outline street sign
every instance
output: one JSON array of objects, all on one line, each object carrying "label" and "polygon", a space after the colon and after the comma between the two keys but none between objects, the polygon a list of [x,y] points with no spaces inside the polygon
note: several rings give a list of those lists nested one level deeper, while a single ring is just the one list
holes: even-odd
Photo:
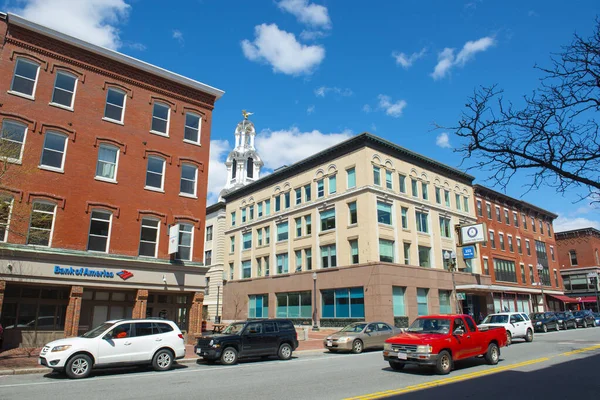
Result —
[{"label": "street sign", "polygon": [[466,297],[465,293],[456,293],[457,300],[465,300],[466,298]]},{"label": "street sign", "polygon": [[175,224],[169,228],[169,241],[168,254],[173,254],[177,252],[178,251],[179,239],[179,224]]},{"label": "street sign", "polygon": [[487,241],[486,234],[486,229],[484,223],[480,223],[478,224],[460,226],[461,240],[461,245],[468,245]]},{"label": "street sign", "polygon": [[473,259],[475,256],[475,250],[473,246],[462,247],[463,254],[463,258],[466,259]]}]

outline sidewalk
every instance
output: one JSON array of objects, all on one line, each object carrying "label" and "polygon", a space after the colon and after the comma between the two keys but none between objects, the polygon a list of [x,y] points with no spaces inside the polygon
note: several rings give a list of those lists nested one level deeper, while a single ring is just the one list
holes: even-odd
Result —
[{"label": "sidewalk", "polygon": [[[47,373],[52,370],[38,364],[38,358],[41,348],[16,348],[0,353],[0,375],[10,375],[36,373]],[[299,346],[295,351],[299,352],[317,351],[323,349],[322,341],[328,335],[338,330],[335,329],[325,329],[315,332],[309,329],[307,340],[301,340],[303,337],[303,331],[298,332]],[[186,354],[184,359],[177,361],[180,363],[195,363],[199,358],[194,352],[194,345],[186,345]]]}]

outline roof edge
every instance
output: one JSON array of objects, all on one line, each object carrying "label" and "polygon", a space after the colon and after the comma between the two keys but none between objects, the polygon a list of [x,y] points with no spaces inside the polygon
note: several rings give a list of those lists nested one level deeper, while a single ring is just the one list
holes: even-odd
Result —
[{"label": "roof edge", "polygon": [[522,200],[520,200],[487,187],[480,184],[474,184],[473,188],[475,192],[480,191],[491,193],[492,195],[506,199],[522,205],[523,207],[528,208],[552,218],[553,220],[559,217],[554,213]]}]

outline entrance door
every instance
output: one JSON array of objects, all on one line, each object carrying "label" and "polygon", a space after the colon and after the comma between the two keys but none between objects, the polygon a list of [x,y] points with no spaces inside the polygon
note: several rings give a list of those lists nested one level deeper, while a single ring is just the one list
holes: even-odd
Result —
[{"label": "entrance door", "polygon": [[93,307],[93,316],[91,329],[92,329],[107,321],[108,307],[109,306],[103,305],[98,305]]}]

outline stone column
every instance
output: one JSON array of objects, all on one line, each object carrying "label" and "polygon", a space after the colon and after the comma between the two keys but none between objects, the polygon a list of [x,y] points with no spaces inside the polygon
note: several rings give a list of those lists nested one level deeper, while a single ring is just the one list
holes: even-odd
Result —
[{"label": "stone column", "polygon": [[146,318],[147,303],[148,297],[148,290],[142,289],[138,289],[136,295],[136,299],[134,307],[132,313],[132,318],[137,319],[142,318]]},{"label": "stone column", "polygon": [[72,286],[70,293],[69,301],[66,312],[64,333],[65,337],[72,337],[78,335],[78,330],[79,326],[82,296],[84,288],[80,286]]},{"label": "stone column", "polygon": [[193,296],[192,304],[191,304],[188,321],[187,340],[188,344],[192,344],[195,343],[195,338],[202,335],[202,317],[204,294],[203,292],[195,292]]}]

